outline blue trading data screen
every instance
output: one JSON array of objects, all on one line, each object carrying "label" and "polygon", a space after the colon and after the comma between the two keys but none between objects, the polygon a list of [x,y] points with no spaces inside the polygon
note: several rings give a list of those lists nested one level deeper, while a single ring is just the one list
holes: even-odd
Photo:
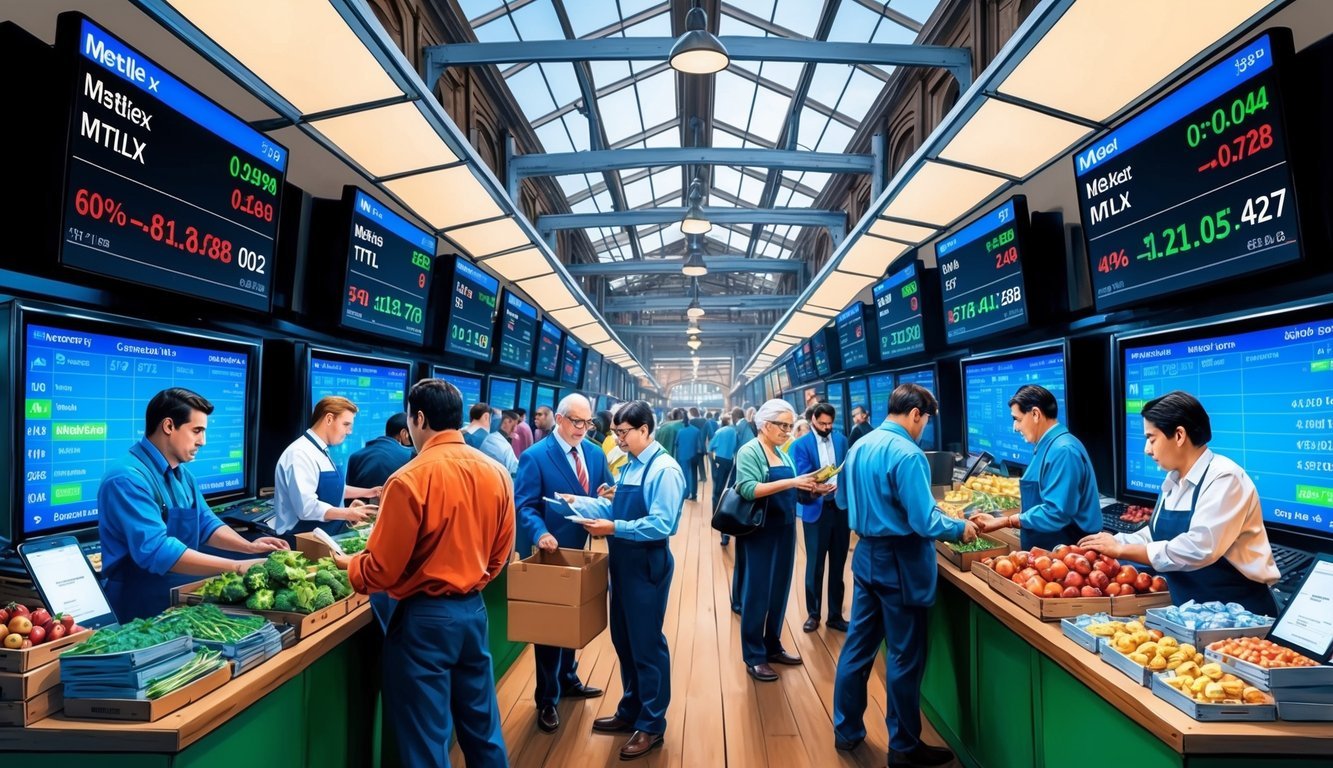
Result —
[{"label": "blue trading data screen", "polygon": [[571,335],[566,335],[563,343],[560,373],[560,381],[573,387],[581,387],[584,361],[583,357],[584,349]]},{"label": "blue trading data screen", "polygon": [[517,407],[522,408],[530,419],[534,412],[533,398],[535,391],[535,382],[525,379],[519,379],[519,386],[518,403]]},{"label": "blue trading data screen", "polygon": [[412,224],[358,189],[354,191],[348,240],[349,246],[344,294],[346,298],[341,319],[341,325],[417,344],[422,342],[426,323],[425,316],[435,259],[436,239],[434,235]]},{"label": "blue trading data screen", "polygon": [[794,357],[798,378],[798,383],[802,384],[816,380],[817,377],[813,359],[813,342],[808,339],[795,347]]},{"label": "blue trading data screen", "polygon": [[889,398],[895,386],[894,375],[890,373],[878,373],[867,376],[867,384],[871,418],[870,422],[873,427],[877,426],[888,414],[887,410]]},{"label": "blue trading data screen", "polygon": [[533,409],[534,413],[538,407],[545,405],[554,411],[557,405],[555,388],[543,385],[537,385],[536,390],[536,398]]},{"label": "blue trading data screen", "polygon": [[562,359],[562,333],[556,325],[544,320],[541,325],[541,330],[534,373],[537,377],[549,380],[556,380]]},{"label": "blue trading data screen", "polygon": [[863,367],[869,364],[868,349],[865,316],[865,305],[857,301],[837,316],[836,327],[841,359],[841,370],[846,371]]},{"label": "blue trading data screen", "polygon": [[452,384],[459,390],[462,397],[464,425],[468,423],[468,410],[472,405],[483,402],[482,393],[482,376],[467,374],[436,366],[433,370],[434,377]]},{"label": "blue trading data screen", "polygon": [[[848,389],[846,403],[848,412],[846,420],[849,431],[852,427],[851,410],[858,405],[867,410],[871,417],[870,422],[872,426],[876,425],[877,421],[869,399],[869,392],[866,377],[848,380],[847,385]],[[881,420],[884,413],[879,413]]]},{"label": "blue trading data screen", "polygon": [[492,376],[489,380],[488,404],[495,408],[503,410],[512,410],[516,407],[518,392],[518,384],[517,380]]},{"label": "blue trading data screen", "polygon": [[833,383],[826,386],[826,397],[829,404],[833,406],[835,410],[834,423],[836,428],[842,430],[847,417],[844,398],[845,388],[842,383]]},{"label": "blue trading data screen", "polygon": [[1026,325],[1028,321],[1023,275],[1024,235],[1027,225],[1026,201],[1021,196],[1017,196],[936,245],[936,252],[941,281],[941,294],[947,344],[957,344]]},{"label": "blue trading data screen", "polygon": [[1144,424],[1140,412],[1145,402],[1177,389],[1196,395],[1210,416],[1213,438],[1208,447],[1240,464],[1258,488],[1265,521],[1295,527],[1327,537],[1333,536],[1333,319],[1327,319],[1275,326],[1241,333],[1218,327],[1196,329],[1183,339],[1180,334],[1130,339],[1120,343],[1125,401],[1125,490],[1153,496],[1158,494],[1165,474],[1144,452]]},{"label": "blue trading data screen", "polygon": [[[921,369],[902,371],[897,374],[896,381],[897,386],[907,383],[920,385],[936,397],[938,403],[938,394],[935,381],[935,372],[933,366]],[[932,449],[937,446],[936,437],[937,432],[936,424],[939,418],[939,414],[930,417],[917,444],[926,449]]]},{"label": "blue trading data screen", "polygon": [[1042,386],[1051,392],[1057,401],[1058,419],[1067,424],[1065,355],[1063,347],[1019,356],[990,359],[968,360],[962,361],[966,427],[965,448],[968,452],[985,450],[998,460],[1025,466],[1030,462],[1034,446],[1027,444],[1014,428],[1009,402],[1020,386],[1032,384]]},{"label": "blue trading data screen", "polygon": [[532,371],[533,355],[538,335],[538,315],[535,307],[519,298],[511,292],[506,292],[504,300],[499,335],[500,350],[497,361],[499,365],[527,373]]},{"label": "blue trading data screen", "polygon": [[410,364],[355,357],[343,358],[312,351],[310,357],[311,406],[325,396],[335,395],[348,398],[359,408],[354,424],[354,433],[338,445],[329,447],[330,457],[344,474],[350,454],[375,437],[383,434],[384,426],[391,416],[405,411]]},{"label": "blue trading data screen", "polygon": [[24,536],[52,529],[97,524],[97,490],[107,469],[126,458],[128,449],[144,436],[144,407],[159,390],[184,386],[214,403],[203,447],[189,467],[201,491],[209,495],[246,489],[247,426],[253,422],[247,413],[247,383],[253,353],[241,345],[195,346],[209,343],[204,338],[167,342],[120,335],[102,334],[33,323],[27,326],[22,386],[24,393],[23,473]]},{"label": "blue trading data screen", "polygon": [[492,329],[499,288],[498,281],[474,265],[464,257],[458,256],[456,261],[448,324],[448,333],[445,346],[446,351],[489,362],[492,354]]},{"label": "blue trading data screen", "polygon": [[923,329],[921,307],[920,283],[917,263],[914,258],[910,263],[873,287],[872,294],[876,310],[880,360],[885,361],[924,351]]}]

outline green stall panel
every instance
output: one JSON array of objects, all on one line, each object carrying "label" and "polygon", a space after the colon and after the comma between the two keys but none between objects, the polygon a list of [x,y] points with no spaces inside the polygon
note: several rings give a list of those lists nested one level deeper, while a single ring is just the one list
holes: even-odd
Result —
[{"label": "green stall panel", "polygon": [[[225,723],[171,759],[171,768],[234,768],[242,761],[246,768],[286,768],[308,765],[305,739],[293,739],[293,734],[307,731],[309,727],[304,692],[304,673],[282,685],[232,717]],[[95,764],[99,768],[108,768],[107,759],[113,755],[98,755]],[[148,756],[137,755],[135,765],[152,765]],[[258,745],[283,745],[279,748],[258,748]]]},{"label": "green stall panel", "polygon": [[[975,604],[972,608],[975,628],[974,641],[976,656],[976,736],[972,756],[977,763],[988,768],[1030,768],[1034,765],[1035,745],[1033,722],[1037,652],[1026,642]],[[1046,764],[1052,768],[1062,764]]]},{"label": "green stall panel", "polygon": [[963,592],[941,579],[935,604],[928,613],[928,652],[922,687],[923,708],[935,729],[956,749],[969,750],[975,736],[972,708],[973,668],[970,616],[972,602]]},{"label": "green stall panel", "polygon": [[[1181,768],[1182,756],[1050,659],[1037,653],[1040,663],[1040,692],[1035,722],[1038,743],[1047,768],[1077,764],[1089,754],[1089,745],[1100,744],[1110,751],[1104,756],[1108,761],[1113,752],[1115,763],[1141,768]],[[1141,694],[1151,699],[1153,694],[1146,687]]]},{"label": "green stall panel", "polygon": [[483,589],[483,598],[488,612],[489,650],[492,657],[494,677],[497,682],[514,662],[525,647],[525,643],[509,642],[507,635],[508,624],[507,613],[507,568],[502,570],[494,580]]}]

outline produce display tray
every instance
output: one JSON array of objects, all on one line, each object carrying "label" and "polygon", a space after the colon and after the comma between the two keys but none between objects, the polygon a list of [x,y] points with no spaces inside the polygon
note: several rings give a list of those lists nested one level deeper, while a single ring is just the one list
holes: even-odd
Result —
[{"label": "produce display tray", "polygon": [[1225,670],[1245,680],[1261,690],[1271,693],[1269,674],[1270,670],[1266,668],[1226,655],[1208,648],[1203,648],[1206,661],[1216,662]]},{"label": "produce display tray", "polygon": [[1278,700],[1276,704],[1277,717],[1282,720],[1298,721],[1333,722],[1333,704],[1286,702]]},{"label": "produce display tray", "polygon": [[1238,628],[1192,629],[1166,618],[1163,614],[1162,607],[1147,608],[1145,625],[1149,628],[1155,628],[1183,643],[1187,643],[1203,648],[1210,643],[1235,637],[1265,637],[1272,625]]},{"label": "produce display tray", "polygon": [[1153,672],[1145,666],[1139,665],[1109,645],[1104,644],[1100,646],[1099,654],[1103,661],[1122,672],[1131,679],[1146,687],[1152,685]]},{"label": "produce display tray", "polygon": [[58,661],[47,664],[25,673],[0,673],[0,701],[22,702],[30,699],[60,684],[60,666]]},{"label": "produce display tray", "polygon": [[1111,612],[1118,615],[1145,615],[1148,609],[1170,606],[1172,601],[1169,591],[1124,596],[1112,596],[1108,598],[1111,602]]},{"label": "produce display tray", "polygon": [[936,540],[935,545],[937,552],[956,568],[964,572],[972,570],[973,564],[982,559],[1007,554],[1010,550],[1008,545],[995,540],[988,535],[979,537],[993,545],[984,550],[964,552],[957,551],[946,542]]},{"label": "produce display tray", "polygon": [[1261,722],[1277,720],[1277,707],[1273,704],[1212,704],[1198,702],[1166,684],[1165,680],[1175,675],[1169,671],[1152,675],[1151,688],[1155,695],[1198,721],[1207,722],[1248,721]]},{"label": "produce display tray", "polygon": [[[347,615],[353,607],[352,600],[361,596],[355,595],[338,601],[322,611],[305,614],[288,612],[252,610],[236,605],[218,605],[226,610],[262,616],[277,625],[291,626],[295,629],[298,639],[303,639],[325,628],[334,621]],[[206,602],[197,592],[209,579],[205,579],[175,587],[170,594],[174,605],[187,604],[191,605]]]},{"label": "produce display tray", "polygon": [[1039,598],[1020,586],[996,573],[992,568],[976,562],[972,571],[995,590],[1009,599],[1037,618],[1043,621],[1056,621],[1085,614],[1112,613],[1112,598],[1105,597],[1085,598]]},{"label": "produce display tray", "polygon": [[1205,647],[1203,652],[1207,660],[1217,662],[1226,670],[1251,683],[1262,690],[1281,696],[1282,689],[1296,689],[1333,686],[1333,667],[1327,666],[1312,667],[1266,668],[1250,663]]},{"label": "produce display tray", "polygon": [[187,635],[168,640],[149,647],[113,653],[69,657],[62,660],[65,674],[75,674],[84,670],[96,671],[100,673],[112,670],[130,671],[168,658],[192,651],[194,643],[192,638]]},{"label": "produce display tray", "polygon": [[226,664],[221,668],[179,690],[155,700],[117,699],[66,699],[64,705],[66,715],[72,718],[98,719],[143,722],[152,722],[200,699],[219,688],[232,678],[231,664]]},{"label": "produce display tray", "polygon": [[0,648],[0,672],[28,672],[56,660],[64,649],[87,640],[92,636],[93,630],[84,631],[26,649],[8,649]]},{"label": "produce display tray", "polygon": [[63,695],[61,686],[55,686],[25,701],[0,702],[0,726],[26,727],[59,711],[63,705]]},{"label": "produce display tray", "polygon": [[[1074,621],[1082,616],[1061,619],[1061,629],[1062,633],[1081,647],[1095,654],[1100,652],[1104,639],[1081,628]],[[1136,619],[1136,616],[1114,616],[1102,613],[1090,614],[1097,623],[1116,621],[1128,622]]]}]

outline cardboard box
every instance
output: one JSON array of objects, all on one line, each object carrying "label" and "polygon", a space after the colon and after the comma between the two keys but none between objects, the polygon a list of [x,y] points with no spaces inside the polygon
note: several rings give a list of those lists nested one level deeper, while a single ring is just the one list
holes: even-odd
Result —
[{"label": "cardboard box", "polygon": [[518,642],[525,642],[569,648],[583,648],[607,627],[608,562],[606,553],[560,548],[555,552],[538,552],[531,557],[511,564],[507,571],[508,617],[508,640]]},{"label": "cardboard box", "polygon": [[[313,533],[300,533],[295,535],[296,549],[309,560],[313,563],[322,558],[332,556],[332,549]],[[350,538],[349,534],[338,534],[332,538],[340,542],[345,538]]]},{"label": "cardboard box", "polygon": [[0,673],[0,701],[26,701],[60,684],[60,663],[55,661],[25,673]]},{"label": "cardboard box", "polygon": [[1072,598],[1049,598],[1037,597],[1021,586],[997,574],[993,569],[977,562],[971,571],[997,591],[1042,621],[1054,621],[1084,614],[1111,613],[1112,597]]},{"label": "cardboard box", "polygon": [[[306,614],[277,611],[250,610],[243,605],[218,604],[220,609],[263,616],[279,627],[284,625],[293,627],[296,631],[298,640],[304,638],[326,627],[336,620],[345,617],[353,607],[368,601],[368,597],[354,594],[350,597],[337,601],[324,610]],[[202,603],[204,599],[196,592],[210,579],[204,579],[171,589],[172,605],[190,605]]]},{"label": "cardboard box", "polygon": [[26,727],[59,711],[63,705],[62,687],[56,686],[26,701],[0,702],[0,726],[11,726]]},{"label": "cardboard box", "polygon": [[155,721],[187,705],[199,700],[228,682],[232,676],[232,664],[227,662],[223,667],[175,692],[154,700],[120,699],[67,699],[64,704],[66,716],[73,718],[101,719],[144,722]]}]

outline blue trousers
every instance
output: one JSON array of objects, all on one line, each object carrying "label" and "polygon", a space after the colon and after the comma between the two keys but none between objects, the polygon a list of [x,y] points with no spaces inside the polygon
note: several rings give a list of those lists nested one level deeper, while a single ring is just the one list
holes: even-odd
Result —
[{"label": "blue trousers", "polygon": [[838,740],[853,742],[865,738],[864,714],[867,704],[867,685],[881,642],[887,646],[885,659],[887,703],[886,723],[892,751],[909,752],[921,744],[920,689],[926,661],[926,607],[904,605],[900,579],[907,578],[892,560],[895,554],[884,542],[862,538],[853,556],[853,605],[847,638],[838,660],[834,691],[834,734]]},{"label": "blue trousers", "polygon": [[713,466],[712,471],[713,478],[712,495],[712,504],[710,508],[710,512],[717,509],[720,498],[731,473],[733,461],[730,459],[714,459],[712,462]]},{"label": "blue trousers", "polygon": [[623,690],[615,715],[621,721],[633,724],[635,729],[653,734],[665,734],[666,715],[671,693],[671,676],[668,643],[662,631],[674,567],[674,559],[668,546],[643,544],[609,538],[610,607],[609,622],[612,642],[618,656]]},{"label": "blue trousers", "polygon": [[697,498],[698,482],[696,467],[696,457],[678,457],[677,462],[680,466],[685,477],[685,498],[690,499]]},{"label": "blue trousers", "polygon": [[403,764],[415,767],[449,767],[450,734],[454,732],[469,768],[506,768],[508,762],[502,733],[488,644],[487,610],[480,594],[457,599],[416,596],[398,603],[385,640],[383,653],[384,704],[389,721],[393,723]]},{"label": "blue trousers", "polygon": [[826,502],[823,507],[819,519],[812,523],[802,522],[806,557],[805,592],[807,615],[816,618],[820,617],[821,613],[826,561],[828,566],[827,613],[829,618],[841,618],[845,591],[844,571],[850,544],[850,534],[847,511]]},{"label": "blue trousers", "polygon": [[791,523],[770,523],[753,532],[737,539],[738,564],[744,557],[744,571],[740,579],[741,609],[741,640],[744,662],[748,667],[766,662],[768,656],[781,652],[781,630],[789,593],[795,554],[795,526]]},{"label": "blue trousers", "polygon": [[561,692],[566,688],[580,683],[577,673],[577,663],[574,649],[533,644],[536,671],[535,701],[538,708],[549,705],[554,706],[559,703]]}]

